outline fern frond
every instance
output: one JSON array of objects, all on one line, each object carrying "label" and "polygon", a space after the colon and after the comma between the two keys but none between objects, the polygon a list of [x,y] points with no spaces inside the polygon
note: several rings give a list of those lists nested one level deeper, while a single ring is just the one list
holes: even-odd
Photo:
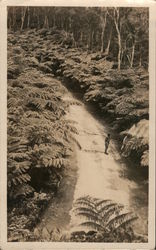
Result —
[{"label": "fern frond", "polygon": [[137,220],[138,218],[139,217],[135,216],[134,217],[127,219],[120,224],[118,224],[117,228],[116,226],[114,230],[117,230],[122,227],[128,226],[133,222]]},{"label": "fern frond", "polygon": [[111,204],[113,202],[110,200],[99,200],[101,201],[97,200],[96,204],[96,208],[98,208],[106,204],[107,206],[107,204]]},{"label": "fern frond", "polygon": [[94,203],[86,199],[87,200],[81,199],[78,200],[77,199],[74,205],[79,207],[80,206],[85,206],[85,207],[93,209],[95,212],[96,210]]},{"label": "fern frond", "polygon": [[21,184],[29,182],[31,179],[31,177],[27,174],[23,174],[16,176],[12,176],[12,179],[10,178],[9,177],[10,181],[8,184],[12,186],[12,185],[16,185],[14,186]]},{"label": "fern frond", "polygon": [[27,107],[31,109],[31,110],[42,111],[45,105],[45,101],[43,99],[39,98],[31,98],[33,99],[28,99]]},{"label": "fern frond", "polygon": [[97,231],[103,231],[104,229],[104,227],[99,224],[95,222],[89,221],[87,221],[82,223],[79,225],[89,227],[95,229]]},{"label": "fern frond", "polygon": [[23,153],[10,153],[8,157],[11,159],[13,159],[17,161],[30,160],[30,156],[26,153],[22,152]]},{"label": "fern frond", "polygon": [[77,199],[75,203],[76,207],[73,211],[74,211],[77,216],[81,216],[86,220],[88,220],[80,224],[82,226],[87,226],[97,230],[102,230],[102,232],[110,232],[111,230],[115,230],[121,226],[124,225],[128,225],[134,220],[138,217],[131,212],[124,212],[124,206],[120,204],[114,203],[113,201],[109,200],[102,200],[88,196],[84,196]]},{"label": "fern frond", "polygon": [[98,214],[93,215],[95,214],[88,212],[77,212],[78,217],[79,216],[83,216],[81,217],[85,218],[91,222],[98,223],[101,225],[102,225],[101,220],[101,218],[97,218],[101,216],[98,216]]},{"label": "fern frond", "polygon": [[127,212],[122,214],[121,214],[110,220],[107,225],[107,228],[111,230],[113,228],[115,228],[122,224],[123,222],[127,221],[128,218],[128,221],[130,216],[130,219],[132,215],[133,217],[133,213],[131,212]]},{"label": "fern frond", "polygon": [[7,102],[7,106],[8,108],[13,107],[19,106],[18,105],[18,99],[13,97],[11,99],[10,97],[8,101]]},{"label": "fern frond", "polygon": [[24,144],[16,143],[18,144],[8,145],[8,151],[9,153],[14,152],[26,152],[27,150],[27,145],[22,145]]},{"label": "fern frond", "polygon": [[85,214],[86,213],[91,215],[95,217],[96,216],[97,218],[98,214],[97,211],[93,210],[92,208],[86,207],[78,207],[74,209],[74,212],[78,215],[80,213],[84,213]]},{"label": "fern frond", "polygon": [[44,158],[43,161],[44,166],[47,167],[62,168],[60,167],[64,166],[64,159],[62,158],[54,158],[48,159]]},{"label": "fern frond", "polygon": [[14,174],[19,174],[26,173],[29,168],[30,168],[31,162],[27,161],[22,162],[16,163],[15,168],[13,171]]},{"label": "fern frond", "polygon": [[[99,213],[102,214],[105,212],[107,212],[108,209],[113,207],[117,205],[116,203],[110,203],[109,205],[106,201],[106,203],[102,203],[103,205],[102,207],[100,204],[100,209],[98,205],[98,207],[95,208],[97,208]],[[108,204],[108,205],[107,206],[107,204]]]},{"label": "fern frond", "polygon": [[123,210],[124,206],[122,205],[114,205],[116,206],[112,207],[105,212],[102,216],[102,219],[104,223],[107,223],[110,218],[114,213],[115,215],[117,211],[119,213]]}]

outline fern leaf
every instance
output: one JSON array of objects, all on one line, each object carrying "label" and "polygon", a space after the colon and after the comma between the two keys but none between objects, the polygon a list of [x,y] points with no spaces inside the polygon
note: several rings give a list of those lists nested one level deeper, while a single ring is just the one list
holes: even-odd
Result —
[{"label": "fern leaf", "polygon": [[30,181],[31,178],[30,177],[28,174],[24,174],[19,177],[18,178],[22,180],[22,181],[26,183],[26,182]]},{"label": "fern leaf", "polygon": [[20,153],[10,153],[8,157],[11,159],[13,159],[17,161],[30,160],[30,156],[26,153],[22,153],[24,152]]},{"label": "fern leaf", "polygon": [[114,205],[114,206],[109,208],[102,216],[102,221],[103,219],[104,223],[107,223],[110,218],[113,214],[116,214],[116,210],[119,214],[121,212],[124,207],[123,205]]},{"label": "fern leaf", "polygon": [[106,205],[104,204],[112,203],[112,201],[110,200],[99,200],[96,202],[96,206],[97,208],[103,206],[103,204]]},{"label": "fern leaf", "polygon": [[86,214],[84,213],[91,215],[95,217],[98,217],[98,214],[96,210],[95,212],[92,208],[86,207],[77,207],[79,208],[75,208],[74,211],[77,215],[80,213]]},{"label": "fern leaf", "polygon": [[85,206],[91,208],[96,211],[95,209],[95,205],[92,203],[86,200],[78,200],[80,201],[76,201],[75,206]]},{"label": "fern leaf", "polygon": [[22,162],[16,163],[15,168],[16,169],[12,172],[16,174],[17,172],[17,174],[20,173],[20,174],[24,173],[30,168],[31,162],[27,161]]},{"label": "fern leaf", "polygon": [[93,215],[95,214],[88,212],[78,212],[77,215],[79,216],[83,216],[81,217],[85,218],[91,222],[95,222],[101,224],[99,225],[103,225],[101,223],[101,218],[97,218],[101,216],[98,216],[98,214]]},{"label": "fern leaf", "polygon": [[128,219],[127,219],[121,223],[119,225],[118,223],[118,227],[117,225],[114,230],[117,230],[122,227],[128,226],[133,222],[137,220],[138,218],[139,217],[135,216],[133,217],[132,217]]},{"label": "fern leaf", "polygon": [[88,227],[93,228],[98,231],[103,231],[104,229],[104,227],[99,224],[95,222],[89,221],[85,221],[87,222],[84,222],[79,225]]},{"label": "fern leaf", "polygon": [[110,203],[109,201],[104,203],[103,202],[100,206],[100,209],[98,205],[97,207],[98,211],[100,214],[104,214],[102,213],[107,212],[108,209],[113,207],[117,205],[116,203]]},{"label": "fern leaf", "polygon": [[8,99],[7,104],[8,108],[17,106],[18,105],[18,101],[17,98],[9,98],[9,101]]},{"label": "fern leaf", "polygon": [[133,213],[131,212],[126,212],[128,213],[124,213],[117,216],[109,221],[107,225],[106,225],[109,230],[113,229],[111,228],[116,228],[116,227],[124,222],[128,219],[128,221],[130,216],[130,219],[132,215],[133,217]]}]

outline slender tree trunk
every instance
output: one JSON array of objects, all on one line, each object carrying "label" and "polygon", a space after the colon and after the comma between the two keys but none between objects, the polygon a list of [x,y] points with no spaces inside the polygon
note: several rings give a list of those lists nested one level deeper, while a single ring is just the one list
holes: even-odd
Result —
[{"label": "slender tree trunk", "polygon": [[56,19],[55,14],[54,12],[53,21],[53,27],[57,26],[56,25]]},{"label": "slender tree trunk", "polygon": [[104,51],[104,29],[102,27],[101,40],[101,53],[105,52]]},{"label": "slender tree trunk", "polygon": [[37,26],[38,30],[40,27],[40,20],[39,13],[40,13],[38,8],[37,15]]},{"label": "slender tree trunk", "polygon": [[13,13],[12,26],[15,31],[16,28],[16,7],[13,7]]},{"label": "slender tree trunk", "polygon": [[72,22],[71,24],[72,21],[70,16],[69,18],[69,31],[71,31],[72,27]]},{"label": "slender tree trunk", "polygon": [[47,29],[49,28],[49,23],[47,15],[45,15],[44,24],[44,28],[48,28]]},{"label": "slender tree trunk", "polygon": [[93,49],[92,48],[92,30],[90,30],[89,35],[89,50]]},{"label": "slender tree trunk", "polygon": [[130,66],[132,69],[134,60],[135,48],[135,42],[132,47],[132,52],[131,57]]},{"label": "slender tree trunk", "polygon": [[102,15],[101,18],[102,27],[101,40],[101,53],[105,52],[104,51],[104,34],[106,25],[107,17],[107,12],[105,12],[105,16],[103,17]]},{"label": "slender tree trunk", "polygon": [[25,18],[26,15],[27,7],[23,7],[22,10],[21,22],[21,26],[20,30],[23,30]]},{"label": "slender tree trunk", "polygon": [[30,26],[30,10],[29,5],[27,11],[28,9],[28,15],[27,28],[31,27]]},{"label": "slender tree trunk", "polygon": [[119,32],[118,37],[119,50],[118,53],[118,70],[122,69],[121,68],[121,48],[122,50],[121,43],[121,37]]},{"label": "slender tree trunk", "polygon": [[83,40],[83,32],[81,30],[80,37],[80,41],[82,44]]},{"label": "slender tree trunk", "polygon": [[121,37],[119,27],[119,10],[118,8],[114,8],[114,23],[116,28],[118,39],[118,70],[122,69],[121,68],[121,52],[122,48],[121,43]]},{"label": "slender tree trunk", "polygon": [[140,53],[139,63],[139,67],[142,67],[142,58]]},{"label": "slender tree trunk", "polygon": [[129,64],[131,64],[131,60],[128,54],[127,56],[126,54]]},{"label": "slender tree trunk", "polygon": [[91,50],[94,44],[94,29],[91,34]]},{"label": "slender tree trunk", "polygon": [[8,8],[7,22],[7,24],[8,29],[9,29],[13,28],[11,27],[12,19],[11,21],[11,16],[14,16],[12,15],[11,14],[11,10],[12,9]]},{"label": "slender tree trunk", "polygon": [[109,35],[109,37],[107,47],[105,50],[105,54],[108,55],[109,53],[110,46],[111,42],[112,32],[112,27]]}]

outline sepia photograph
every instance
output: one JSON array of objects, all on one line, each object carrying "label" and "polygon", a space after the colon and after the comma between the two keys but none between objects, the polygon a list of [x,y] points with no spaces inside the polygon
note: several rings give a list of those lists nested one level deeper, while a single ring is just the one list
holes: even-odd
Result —
[{"label": "sepia photograph", "polygon": [[150,150],[149,143],[150,106],[149,57],[149,7],[89,6],[15,6],[7,6],[7,181],[7,242],[37,242],[100,243],[149,243],[149,187],[150,183],[149,172],[150,168],[149,157]]}]

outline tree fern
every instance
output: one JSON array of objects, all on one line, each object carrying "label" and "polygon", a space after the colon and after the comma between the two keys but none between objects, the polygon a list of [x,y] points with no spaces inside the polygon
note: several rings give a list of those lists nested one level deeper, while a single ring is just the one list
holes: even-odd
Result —
[{"label": "tree fern", "polygon": [[79,225],[94,229],[101,232],[111,232],[112,230],[116,230],[121,227],[130,225],[132,221],[136,221],[137,217],[133,212],[125,212],[124,207],[125,206],[116,203],[110,200],[105,200],[95,199],[91,197],[87,196],[83,197],[76,200],[75,205],[74,211],[76,215],[81,217],[86,221],[84,221]]}]

